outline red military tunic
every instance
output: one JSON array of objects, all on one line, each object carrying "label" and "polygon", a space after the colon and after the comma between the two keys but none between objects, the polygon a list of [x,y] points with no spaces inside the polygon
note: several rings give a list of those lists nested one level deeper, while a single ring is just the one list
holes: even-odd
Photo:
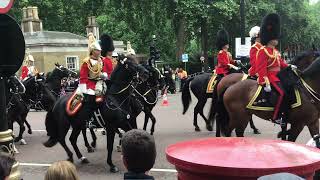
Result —
[{"label": "red military tunic", "polygon": [[234,64],[234,61],[229,57],[228,52],[224,50],[220,50],[218,54],[217,59],[218,62],[216,68],[215,66],[216,72],[216,74],[223,74],[224,76],[228,74],[230,68],[228,64]]},{"label": "red military tunic", "polygon": [[258,52],[256,61],[255,63],[256,71],[258,75],[258,82],[261,86],[262,85],[270,83],[275,89],[279,94],[278,100],[275,106],[275,108],[273,116],[273,120],[277,120],[280,108],[284,95],[284,93],[282,89],[278,86],[278,82],[280,82],[279,77],[278,79],[277,75],[281,69],[287,67],[288,65],[281,57],[279,52],[276,49],[268,47],[262,46]]},{"label": "red military tunic", "polygon": [[109,57],[104,57],[103,60],[103,65],[104,63],[103,68],[103,72],[106,72],[108,75],[109,78],[113,70],[113,66],[112,61]]},{"label": "red military tunic", "polygon": [[[95,93],[94,93],[97,81],[97,80],[90,79],[89,72],[90,74],[90,70],[88,66],[88,63],[91,63],[92,66],[91,60],[88,60],[82,64],[80,71],[79,86],[82,84],[86,84],[86,86],[87,92],[85,94],[95,95]],[[106,72],[104,67],[102,67],[102,71],[100,72]],[[102,60],[99,62],[96,63],[102,63],[103,65]]]},{"label": "red military tunic", "polygon": [[255,76],[256,74],[255,62],[256,62],[257,53],[262,46],[259,42],[257,42],[251,47],[250,52],[250,64],[251,66],[249,70],[249,75],[251,76]]},{"label": "red military tunic", "polygon": [[21,76],[20,79],[23,80],[28,76],[29,70],[27,66],[23,66],[21,70],[22,70]]},{"label": "red military tunic", "polygon": [[287,67],[288,65],[281,57],[279,52],[275,49],[268,47],[262,46],[258,52],[257,57],[255,64],[256,72],[258,75],[258,83],[263,86],[266,82],[265,81],[265,77],[267,77],[270,82],[280,82],[279,78],[277,76],[278,72],[283,68]]}]

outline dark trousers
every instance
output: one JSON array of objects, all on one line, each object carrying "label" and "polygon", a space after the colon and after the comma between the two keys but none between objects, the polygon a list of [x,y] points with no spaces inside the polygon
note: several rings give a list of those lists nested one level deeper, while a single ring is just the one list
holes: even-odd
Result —
[{"label": "dark trousers", "polygon": [[188,78],[183,78],[185,79],[181,79],[180,89],[180,93],[181,92],[185,83],[187,79]]},{"label": "dark trousers", "polygon": [[97,96],[93,95],[84,94],[84,98],[82,103],[82,107],[79,112],[78,114],[78,118],[82,120],[82,122],[85,122],[89,120],[92,116],[94,112],[95,111],[96,111],[98,107],[95,100]]}]

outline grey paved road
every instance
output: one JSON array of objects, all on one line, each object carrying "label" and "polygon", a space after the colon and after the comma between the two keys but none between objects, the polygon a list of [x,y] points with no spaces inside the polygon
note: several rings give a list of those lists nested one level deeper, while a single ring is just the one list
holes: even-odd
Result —
[{"label": "grey paved road", "polygon": [[[169,95],[169,106],[165,107],[161,105],[161,99],[154,111],[154,114],[157,119],[155,137],[157,148],[157,159],[154,166],[155,170],[149,173],[159,180],[171,180],[176,179],[176,173],[171,171],[175,168],[165,160],[165,147],[179,141],[187,140],[206,137],[214,137],[214,132],[209,132],[205,130],[205,125],[199,117],[199,124],[202,129],[202,132],[194,132],[194,128],[192,124],[193,114],[193,110],[196,100],[194,97],[190,108],[186,115],[182,115],[181,94]],[[41,144],[47,139],[44,124],[45,112],[29,112],[28,119],[34,131],[32,135],[26,134],[24,135],[27,145],[16,145],[20,152],[16,157],[20,163],[24,163],[20,167],[21,172],[25,180],[42,180],[48,165],[49,164],[59,160],[63,160],[67,158],[66,153],[59,144],[52,148],[46,148]],[[87,153],[84,145],[82,136],[79,137],[78,144],[82,153],[89,159],[90,163],[84,165],[79,162],[79,160],[75,160],[75,164],[77,168],[82,180],[111,180],[122,179],[125,169],[121,161],[121,153],[115,151],[113,158],[115,165],[119,167],[120,172],[112,175],[108,170],[106,164],[106,138],[97,131],[98,139],[98,147],[94,153]],[[275,126],[269,122],[254,118],[255,125],[262,131],[262,135],[253,135],[251,129],[247,129],[245,136],[261,138],[276,139],[276,134],[279,130],[279,127]],[[305,128],[296,142],[305,144],[310,138],[309,132]],[[138,117],[139,127],[142,127],[144,113]],[[68,140],[69,134],[67,140],[69,147],[72,148]],[[206,111],[209,109],[207,105]],[[119,141],[117,137],[116,143]],[[17,127],[15,131],[17,134]]]}]

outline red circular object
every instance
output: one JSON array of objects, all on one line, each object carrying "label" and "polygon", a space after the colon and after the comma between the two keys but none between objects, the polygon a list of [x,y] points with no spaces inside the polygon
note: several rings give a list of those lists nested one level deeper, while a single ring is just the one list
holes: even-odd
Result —
[{"label": "red circular object", "polygon": [[297,144],[291,142],[275,140],[266,140],[251,138],[207,138],[209,139],[204,139],[182,142],[167,147],[166,152],[167,158],[169,162],[175,165],[178,172],[179,180],[213,180],[217,179],[230,180],[252,180],[262,176],[276,173],[285,172],[291,173],[311,179],[315,171],[320,169],[320,149]]},{"label": "red circular object", "polygon": [[[8,12],[11,8],[13,4],[14,0],[8,0],[10,1],[6,4],[5,5],[4,7],[0,7],[0,14],[4,14]],[[5,0],[1,0],[2,2],[3,4]],[[1,1],[0,4],[1,6]]]}]

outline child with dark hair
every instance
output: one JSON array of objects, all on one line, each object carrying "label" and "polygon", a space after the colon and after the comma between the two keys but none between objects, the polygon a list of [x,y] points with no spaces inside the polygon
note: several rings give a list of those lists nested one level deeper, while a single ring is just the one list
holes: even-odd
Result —
[{"label": "child with dark hair", "polygon": [[124,180],[135,180],[140,179],[155,180],[152,176],[147,175],[146,172],[150,170],[153,166],[155,162],[156,156],[156,148],[154,139],[151,135],[146,132],[142,130],[135,129],[125,133],[122,139],[122,146],[123,162],[128,171],[128,172],[124,174]]},{"label": "child with dark hair", "polygon": [[14,164],[15,160],[9,156],[7,155],[0,154],[0,179],[3,180],[9,180],[9,176],[11,172],[12,167]]}]

